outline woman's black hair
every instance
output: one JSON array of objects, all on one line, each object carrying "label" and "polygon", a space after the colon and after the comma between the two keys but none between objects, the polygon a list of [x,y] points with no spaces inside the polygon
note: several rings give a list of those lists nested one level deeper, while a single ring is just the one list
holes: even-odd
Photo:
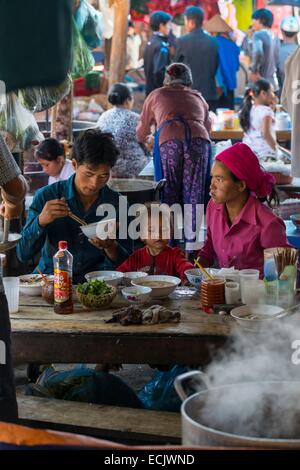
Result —
[{"label": "woman's black hair", "polygon": [[102,164],[106,164],[112,168],[116,164],[119,154],[119,152],[114,141],[112,134],[102,132],[98,129],[89,129],[79,134],[73,145],[72,154],[72,158],[80,165],[86,164],[92,167],[96,167]]},{"label": "woman's black hair", "polygon": [[36,158],[45,160],[49,161],[53,161],[55,160],[60,156],[65,156],[65,151],[64,147],[57,139],[51,138],[47,138],[39,144],[35,152]]},{"label": "woman's black hair", "polygon": [[[278,207],[280,203],[279,196],[274,186],[273,185],[272,190],[270,195],[264,198],[258,198],[260,202],[267,202],[268,206],[272,208],[274,207]],[[242,181],[238,178],[228,169],[229,172],[231,177],[235,183],[238,183]]]},{"label": "woman's black hair", "polygon": [[251,88],[247,89],[244,98],[243,105],[239,113],[240,123],[242,128],[246,133],[250,127],[250,114],[253,103],[253,97],[258,97],[262,91],[268,92],[271,87],[271,83],[265,79],[261,79],[256,81]]},{"label": "woman's black hair", "polygon": [[122,83],[113,84],[108,93],[108,99],[109,103],[115,106],[122,105],[124,104],[127,99],[132,100],[132,93],[129,87],[126,85]]}]

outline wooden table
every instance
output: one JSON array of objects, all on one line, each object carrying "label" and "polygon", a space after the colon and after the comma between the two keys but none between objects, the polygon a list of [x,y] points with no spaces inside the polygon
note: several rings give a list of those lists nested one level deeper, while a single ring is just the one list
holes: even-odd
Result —
[{"label": "wooden table", "polygon": [[61,316],[54,313],[52,306],[47,306],[40,297],[29,297],[21,296],[19,312],[11,315],[13,352],[14,362],[19,363],[122,363],[134,364],[138,363],[161,364],[204,364],[209,361],[213,352],[212,348],[222,347],[235,329],[236,325],[230,317],[213,314],[208,315],[199,310],[199,299],[168,299],[163,301],[164,306],[181,311],[181,322],[152,325],[124,326],[117,324],[106,324],[104,320],[110,318],[114,310],[124,305],[124,301],[118,296],[110,309],[97,312],[84,311],[77,303],[74,315],[65,315]]},{"label": "wooden table", "polygon": [[[221,130],[219,131],[213,130],[210,135],[211,139],[216,141],[221,140],[242,140],[243,138],[244,133],[242,129],[237,129],[239,130]],[[291,130],[285,130],[283,131],[276,131],[277,141],[282,142],[286,142],[291,140]]]}]

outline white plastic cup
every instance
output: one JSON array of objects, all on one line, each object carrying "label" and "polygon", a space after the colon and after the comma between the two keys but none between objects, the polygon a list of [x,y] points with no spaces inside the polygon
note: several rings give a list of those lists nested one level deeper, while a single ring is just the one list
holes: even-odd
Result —
[{"label": "white plastic cup", "polygon": [[3,284],[8,304],[9,313],[11,314],[16,313],[19,311],[19,278],[17,277],[4,277],[3,280]]},{"label": "white plastic cup", "polygon": [[266,298],[265,286],[264,281],[260,280],[259,280],[249,279],[251,280],[247,280],[243,294],[244,302],[246,305],[259,304],[266,304]]},{"label": "white plastic cup", "polygon": [[226,282],[225,287],[225,298],[226,304],[236,304],[239,302],[240,294],[240,288],[239,283],[229,281],[231,282]]},{"label": "white plastic cup", "polygon": [[258,280],[259,278],[259,270],[253,269],[244,269],[239,272],[240,277],[241,291],[241,297],[242,303],[246,304],[245,299],[245,292],[247,289],[247,282],[253,280]]}]

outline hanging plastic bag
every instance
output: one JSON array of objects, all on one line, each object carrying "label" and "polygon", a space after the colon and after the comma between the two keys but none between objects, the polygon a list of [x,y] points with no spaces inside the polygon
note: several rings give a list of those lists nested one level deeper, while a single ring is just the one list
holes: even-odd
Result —
[{"label": "hanging plastic bag", "polygon": [[181,400],[175,390],[174,385],[175,378],[179,375],[189,371],[188,367],[175,365],[173,368],[166,372],[156,372],[152,380],[146,384],[138,394],[139,398],[143,404],[144,408],[152,410],[165,411],[180,411]]},{"label": "hanging plastic bag", "polygon": [[74,79],[78,78],[83,77],[92,69],[95,64],[95,61],[92,54],[77,27],[75,21],[73,21],[73,51],[72,76]]},{"label": "hanging plastic bag", "polygon": [[103,18],[101,13],[99,12],[91,5],[85,0],[81,0],[81,3],[74,16],[78,29],[82,35],[88,46],[92,49],[100,47],[102,43],[103,31]]},{"label": "hanging plastic bag", "polygon": [[72,0],[28,0],[24,1],[16,0],[0,0],[1,15],[0,42],[0,79],[5,83],[7,92],[13,91],[28,87],[57,85],[63,81],[71,67],[72,37]]},{"label": "hanging plastic bag", "polygon": [[69,74],[66,79],[60,85],[51,87],[42,87],[26,88],[18,91],[18,98],[21,104],[27,109],[31,112],[41,112],[52,107],[57,103],[65,96],[70,92],[72,84],[72,79]]},{"label": "hanging plastic bag", "polygon": [[8,93],[1,104],[0,111],[0,131],[8,134],[11,144],[10,146],[12,150],[17,151],[22,150],[20,151],[27,150],[32,144],[32,142],[38,143],[44,139],[43,135],[40,131],[37,123],[32,113],[31,113],[20,104],[15,93]]}]

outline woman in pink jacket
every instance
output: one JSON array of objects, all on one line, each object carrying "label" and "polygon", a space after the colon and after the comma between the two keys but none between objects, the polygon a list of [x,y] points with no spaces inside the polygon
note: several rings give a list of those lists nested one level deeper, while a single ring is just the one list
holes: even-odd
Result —
[{"label": "woman in pink jacket", "polygon": [[264,255],[264,249],[269,248],[289,246],[286,236],[286,229],[283,220],[276,216],[268,206],[278,202],[278,197],[274,189],[275,178],[260,167],[259,160],[247,144],[239,143],[227,149],[216,156],[216,160],[212,167],[211,174],[212,178],[210,187],[211,199],[208,205],[206,216],[207,230],[207,237],[204,245],[198,254],[200,263],[207,267],[213,265],[216,260],[220,267],[233,267],[237,269],[256,268],[263,274]]}]

